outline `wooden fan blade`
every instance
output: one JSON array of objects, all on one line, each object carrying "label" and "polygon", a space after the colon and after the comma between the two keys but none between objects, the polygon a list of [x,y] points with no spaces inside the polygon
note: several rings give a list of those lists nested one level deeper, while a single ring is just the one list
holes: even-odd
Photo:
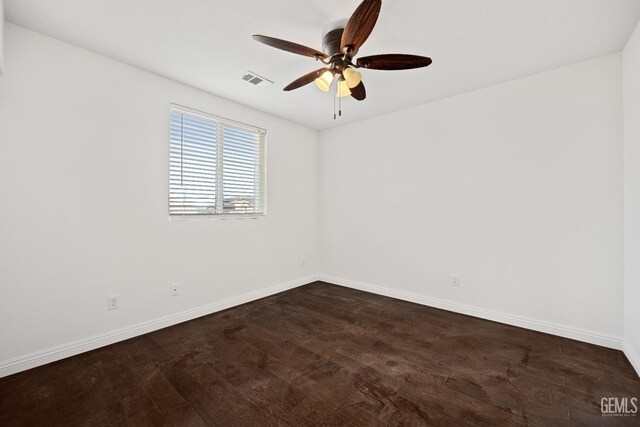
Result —
[{"label": "wooden fan blade", "polygon": [[252,35],[253,39],[257,41],[272,47],[297,54],[310,57],[322,58],[326,58],[327,55],[317,50],[295,43],[284,40],[262,35]]},{"label": "wooden fan blade", "polygon": [[425,67],[431,64],[432,62],[431,58],[416,55],[398,54],[384,54],[359,58],[356,62],[357,67],[380,70],[398,70],[411,69]]},{"label": "wooden fan blade", "polygon": [[366,97],[366,92],[365,87],[362,81],[359,84],[353,88],[350,89],[351,93],[351,96],[357,100],[360,101],[364,100]]},{"label": "wooden fan blade", "polygon": [[313,71],[297,79],[291,83],[282,90],[286,91],[290,91],[298,88],[308,84],[315,80],[318,77],[325,71],[329,68],[321,68],[321,69]]},{"label": "wooden fan blade", "polygon": [[355,55],[371,33],[376,23],[381,7],[381,0],[364,0],[359,6],[350,18],[347,23],[344,30],[341,41],[341,50],[349,49],[351,56]]}]

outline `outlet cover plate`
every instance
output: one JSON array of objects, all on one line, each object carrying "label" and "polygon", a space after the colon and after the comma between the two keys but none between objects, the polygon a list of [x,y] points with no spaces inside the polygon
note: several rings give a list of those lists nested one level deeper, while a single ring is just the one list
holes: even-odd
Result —
[{"label": "outlet cover plate", "polygon": [[455,287],[459,287],[460,285],[460,276],[456,274],[453,274],[451,280],[451,286]]},{"label": "outlet cover plate", "polygon": [[108,310],[114,310],[119,308],[119,295],[117,294],[113,295],[110,295],[108,298]]}]

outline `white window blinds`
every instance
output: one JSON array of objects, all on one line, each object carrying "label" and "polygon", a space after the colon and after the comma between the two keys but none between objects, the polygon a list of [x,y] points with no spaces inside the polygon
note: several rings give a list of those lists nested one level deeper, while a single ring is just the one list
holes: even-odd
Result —
[{"label": "white window blinds", "polygon": [[265,211],[265,155],[266,131],[262,129],[224,119],[172,104],[170,112],[170,163],[169,186],[169,215],[229,215],[248,216],[263,215]]}]

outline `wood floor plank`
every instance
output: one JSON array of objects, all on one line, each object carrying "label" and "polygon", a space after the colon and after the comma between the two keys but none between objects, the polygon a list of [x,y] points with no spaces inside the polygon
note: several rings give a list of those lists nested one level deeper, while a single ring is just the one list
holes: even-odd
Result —
[{"label": "wood floor plank", "polygon": [[640,425],[640,417],[602,417],[599,402],[604,397],[640,397],[640,380],[622,352],[333,285],[318,282],[4,378],[0,379],[0,426],[91,426],[205,426],[322,425],[333,426],[406,425],[463,426],[496,425],[565,426],[582,425],[593,426]]}]

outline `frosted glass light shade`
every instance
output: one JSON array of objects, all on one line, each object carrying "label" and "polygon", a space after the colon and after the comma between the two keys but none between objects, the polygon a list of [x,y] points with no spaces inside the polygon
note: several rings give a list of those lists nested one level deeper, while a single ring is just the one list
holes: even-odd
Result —
[{"label": "frosted glass light shade", "polygon": [[343,72],[344,79],[346,80],[347,85],[349,88],[353,88],[360,84],[361,80],[361,73],[350,68],[346,68]]},{"label": "frosted glass light shade", "polygon": [[337,98],[338,97],[345,97],[351,95],[351,92],[347,84],[347,82],[342,76],[338,82]]},{"label": "frosted glass light shade", "polygon": [[318,88],[324,92],[328,92],[334,77],[333,73],[331,71],[327,70],[326,69],[316,80],[315,78],[315,83]]}]

